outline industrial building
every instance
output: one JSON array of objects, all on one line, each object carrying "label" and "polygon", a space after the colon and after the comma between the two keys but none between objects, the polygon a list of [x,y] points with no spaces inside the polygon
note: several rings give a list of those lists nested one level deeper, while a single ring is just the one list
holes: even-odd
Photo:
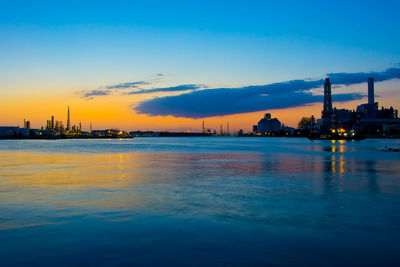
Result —
[{"label": "industrial building", "polygon": [[331,138],[346,137],[350,138],[355,135],[366,137],[400,137],[400,120],[398,117],[398,111],[392,107],[388,108],[381,107],[380,110],[378,102],[375,102],[375,97],[374,78],[368,78],[368,103],[363,104],[358,106],[356,110],[340,109],[332,108],[331,84],[329,78],[326,78],[324,85],[324,98],[323,109],[321,115],[321,119],[317,121],[315,132],[317,136],[323,136],[327,138]]},{"label": "industrial building", "polygon": [[258,123],[256,127],[253,127],[254,130],[258,130],[256,131],[261,134],[278,132],[282,130],[282,125],[280,121],[276,118],[271,118],[271,114],[270,113],[266,113],[264,117]]}]

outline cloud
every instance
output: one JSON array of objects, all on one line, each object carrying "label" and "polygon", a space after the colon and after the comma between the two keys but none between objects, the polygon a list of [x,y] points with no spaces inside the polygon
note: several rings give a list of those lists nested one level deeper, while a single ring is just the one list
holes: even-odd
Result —
[{"label": "cloud", "polygon": [[151,83],[144,81],[139,81],[135,82],[121,83],[107,86],[98,88],[97,89],[88,91],[86,90],[77,93],[81,93],[83,98],[89,98],[86,100],[90,100],[93,99],[93,96],[104,96],[109,95],[111,94],[111,90],[116,91],[130,89],[137,88],[142,85],[147,85]]},{"label": "cloud", "polygon": [[193,84],[185,84],[187,85],[182,85],[171,87],[160,88],[146,89],[142,89],[134,91],[132,91],[126,94],[132,95],[141,94],[145,94],[159,92],[175,92],[179,91],[196,90],[204,88],[206,88],[206,86],[205,85]]},{"label": "cloud", "polygon": [[357,73],[331,73],[326,75],[331,79],[332,83],[344,85],[349,85],[353,84],[366,82],[368,78],[372,77],[374,78],[376,82],[384,81],[397,78],[400,78],[400,68],[391,68],[381,72],[371,72],[367,73],[363,72]]},{"label": "cloud", "polygon": [[[152,116],[166,116],[170,115],[175,117],[198,118],[236,114],[250,112],[261,111],[271,109],[281,109],[312,104],[313,103],[322,102],[322,95],[312,95],[310,90],[322,87],[324,80],[322,79],[313,81],[308,79],[304,79],[258,86],[249,86],[238,88],[221,88],[201,90],[175,96],[160,97],[143,101],[133,109],[140,114],[146,114]],[[374,77],[376,81],[382,81],[396,78],[400,78],[400,68],[392,68],[382,72],[358,73],[331,73],[327,75],[331,80],[334,85],[348,85],[366,82],[368,77]],[[349,101],[363,98],[364,94],[354,93],[332,95],[333,101]]]},{"label": "cloud", "polygon": [[109,95],[111,92],[108,90],[91,90],[93,91],[86,92],[84,95],[85,98],[89,98],[93,99],[93,96],[102,96]]},{"label": "cloud", "polygon": [[118,89],[116,90],[125,89],[129,89],[136,88],[142,85],[147,85],[151,83],[144,81],[138,81],[136,82],[121,83],[104,87],[104,89]]},{"label": "cloud", "polygon": [[[266,90],[267,88],[255,88],[221,89],[210,89],[177,96],[171,96],[156,98],[146,101],[140,103],[135,109],[139,114],[147,114],[153,116],[164,116],[171,115],[175,117],[198,118],[227,115],[250,112],[260,111],[270,109],[279,109],[305,105],[318,102],[322,102],[323,97],[319,95],[313,95],[310,93],[302,91],[290,91],[286,90],[278,91],[280,89],[288,89],[280,83],[276,87],[268,86],[270,90]],[[335,100],[342,101],[361,99],[363,96],[359,94],[343,94],[334,96]],[[263,89],[267,91],[263,93],[254,93],[254,91],[260,91]],[[310,86],[310,89],[314,87]]]}]

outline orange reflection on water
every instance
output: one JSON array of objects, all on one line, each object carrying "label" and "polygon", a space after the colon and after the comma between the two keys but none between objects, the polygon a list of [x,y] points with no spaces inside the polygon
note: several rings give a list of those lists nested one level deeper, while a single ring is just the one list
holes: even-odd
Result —
[{"label": "orange reflection on water", "polygon": [[337,171],[340,174],[344,174],[345,169],[344,168],[345,163],[344,159],[344,155],[340,155],[338,159],[337,159],[335,155],[332,155],[331,158],[331,171],[334,175]]},{"label": "orange reflection on water", "polygon": [[345,140],[331,140],[331,152],[337,152],[344,153],[345,151]]},{"label": "orange reflection on water", "polygon": [[111,188],[122,187],[128,185],[137,184],[146,182],[146,174],[137,170],[145,169],[147,160],[143,160],[146,156],[134,154],[109,154],[93,155],[71,154],[51,154],[19,152],[8,152],[0,152],[0,176],[2,177],[0,183],[3,188],[28,186],[30,187],[41,186],[74,187],[88,187]]},{"label": "orange reflection on water", "polygon": [[[140,195],[130,194],[130,186],[151,183],[156,179],[147,171],[151,168],[149,155],[129,154],[54,154],[2,151],[0,155],[0,200],[3,207],[18,207],[30,210],[45,209],[52,207],[53,214],[58,210],[57,216],[73,216],[78,213],[80,217],[87,213],[96,212],[96,216],[104,217],[106,219],[117,220],[111,215],[104,211],[121,210],[119,220],[124,220],[124,211],[140,206],[143,201]],[[35,226],[56,223],[50,220],[33,217],[28,220],[17,211],[11,208],[2,211],[4,218],[9,218],[0,222],[0,230],[11,229],[29,226]]]}]

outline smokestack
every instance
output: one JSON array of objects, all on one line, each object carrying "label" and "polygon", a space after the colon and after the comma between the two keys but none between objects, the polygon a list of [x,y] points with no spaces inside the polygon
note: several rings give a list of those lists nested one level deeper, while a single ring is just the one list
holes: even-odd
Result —
[{"label": "smokestack", "polygon": [[68,131],[72,130],[69,128],[71,128],[70,121],[70,108],[68,105],[67,120],[67,131]]},{"label": "smokestack", "polygon": [[324,88],[324,99],[323,114],[323,118],[329,118],[331,114],[333,111],[332,105],[331,88],[331,84],[329,78],[327,78],[325,79]]},{"label": "smokestack", "polygon": [[368,104],[371,105],[375,105],[374,96],[374,78],[370,77],[372,78],[368,78]]}]

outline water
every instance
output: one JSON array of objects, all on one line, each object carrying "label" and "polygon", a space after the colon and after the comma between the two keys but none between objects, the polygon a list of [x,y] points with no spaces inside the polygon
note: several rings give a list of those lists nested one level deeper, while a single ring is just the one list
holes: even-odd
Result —
[{"label": "water", "polygon": [[137,138],[128,140],[0,140],[0,265],[53,266],[88,265],[94,266],[125,265],[174,265],[195,266],[218,265],[238,266],[249,265],[396,265],[400,259],[400,153],[378,151],[385,146],[399,147],[399,140],[371,140],[347,142],[311,141],[305,139],[259,138],[200,137],[196,138]]}]

